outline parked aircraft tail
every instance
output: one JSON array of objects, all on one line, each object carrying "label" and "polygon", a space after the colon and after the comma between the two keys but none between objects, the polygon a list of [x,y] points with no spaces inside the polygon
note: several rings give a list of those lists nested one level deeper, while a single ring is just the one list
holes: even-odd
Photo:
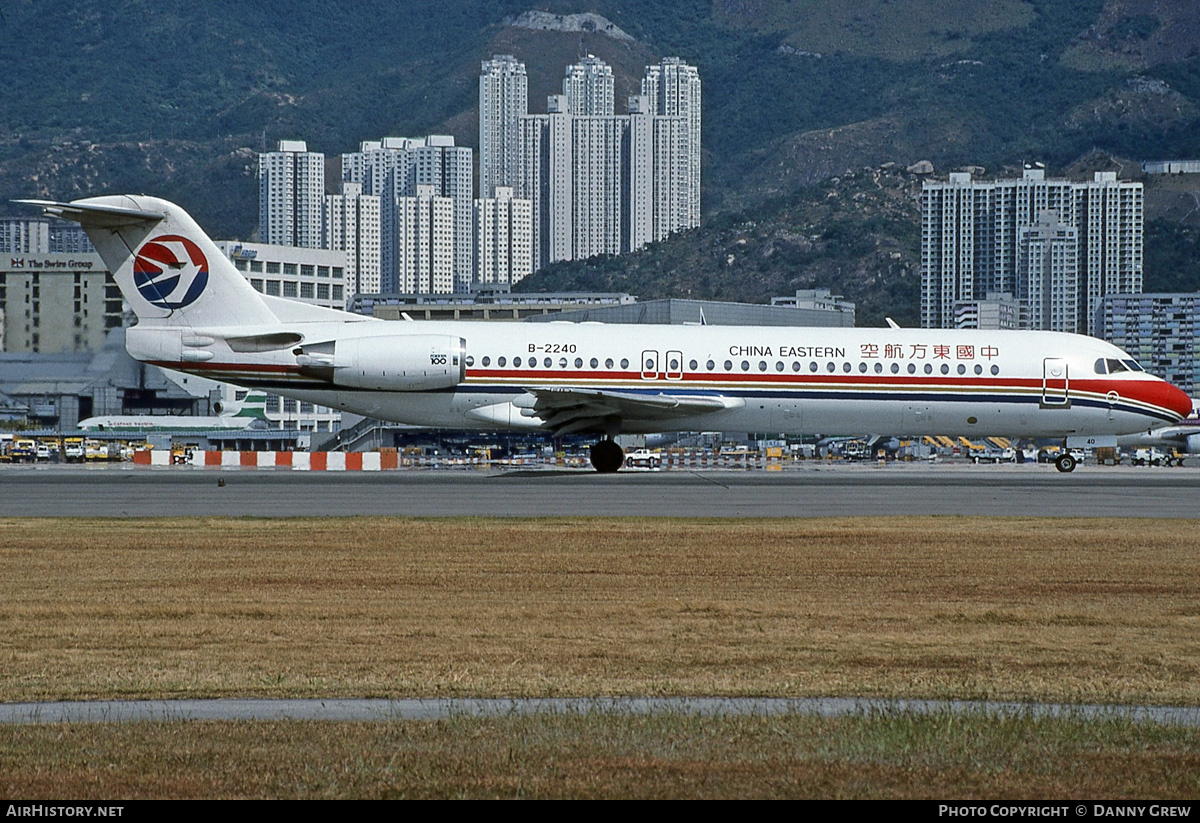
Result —
[{"label": "parked aircraft tail", "polygon": [[263,326],[280,323],[280,317],[182,208],[163,200],[147,196],[120,195],[90,198],[67,203],[30,200],[16,201],[40,207],[47,214],[80,222],[143,326],[172,327]]}]

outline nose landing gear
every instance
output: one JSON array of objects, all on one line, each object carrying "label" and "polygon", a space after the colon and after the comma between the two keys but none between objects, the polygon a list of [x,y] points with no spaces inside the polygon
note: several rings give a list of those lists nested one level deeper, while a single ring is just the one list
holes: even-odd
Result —
[{"label": "nose landing gear", "polygon": [[616,473],[624,463],[624,450],[611,439],[605,439],[591,446],[589,454],[591,464],[598,473]]}]

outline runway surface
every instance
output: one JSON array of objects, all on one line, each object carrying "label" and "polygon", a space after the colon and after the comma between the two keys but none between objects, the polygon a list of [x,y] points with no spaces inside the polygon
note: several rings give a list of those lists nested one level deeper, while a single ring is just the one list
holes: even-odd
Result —
[{"label": "runway surface", "polygon": [[0,516],[257,516],[266,517],[363,515],[551,517],[562,516],[792,517],[915,515],[994,515],[998,516],[1200,518],[1200,467],[1174,468],[1084,466],[1066,475],[1047,465],[1005,465],[815,464],[786,471],[633,471],[603,476],[587,470],[413,470],[343,473],[191,468],[12,466],[0,467]]},{"label": "runway surface", "polygon": [[199,720],[250,721],[310,720],[376,722],[518,715],[539,713],[682,714],[705,716],[803,714],[831,717],[887,712],[926,714],[949,712],[997,717],[1034,715],[1090,719],[1109,718],[1194,727],[1200,724],[1200,707],[1025,703],[990,701],[923,700],[883,700],[859,698],[691,698],[394,699],[246,699],[113,701],[0,704],[0,724],[73,723],[96,723]]}]

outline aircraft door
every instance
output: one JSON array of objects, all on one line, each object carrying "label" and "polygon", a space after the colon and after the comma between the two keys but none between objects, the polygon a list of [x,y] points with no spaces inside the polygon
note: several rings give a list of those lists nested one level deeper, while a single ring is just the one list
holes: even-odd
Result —
[{"label": "aircraft door", "polygon": [[1068,363],[1063,359],[1059,358],[1044,358],[1043,389],[1041,404],[1042,408],[1070,408]]},{"label": "aircraft door", "polygon": [[641,360],[641,377],[645,380],[654,380],[658,378],[659,374],[659,364],[660,356],[658,351],[652,350],[643,350]]}]

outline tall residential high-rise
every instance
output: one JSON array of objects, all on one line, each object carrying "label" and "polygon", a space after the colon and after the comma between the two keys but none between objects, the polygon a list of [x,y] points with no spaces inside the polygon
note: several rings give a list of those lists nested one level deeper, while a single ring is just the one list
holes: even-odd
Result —
[{"label": "tall residential high-rise", "polygon": [[1143,288],[1144,208],[1144,188],[1141,182],[1119,181],[1115,172],[1096,172],[1092,183],[1082,184],[1076,192],[1075,224],[1080,230],[1080,291],[1085,310],[1079,317],[1080,331],[1092,328],[1095,305],[1104,295],[1119,293],[1140,293]]},{"label": "tall residential high-rise", "polygon": [[455,291],[462,293],[470,291],[472,278],[472,229],[474,190],[473,167],[473,151],[468,147],[456,147],[452,136],[432,135],[424,138],[424,144],[410,149],[414,159],[411,164],[412,186],[406,194],[416,193],[416,186],[425,185],[433,186],[437,194],[452,200],[454,233],[453,242]]},{"label": "tall residential high-rise", "polygon": [[260,209],[259,228],[261,241],[269,244],[320,249],[322,241],[322,212],[324,204],[324,154],[308,151],[305,141],[280,141],[277,151],[259,155],[259,177]]},{"label": "tall residential high-rise", "polygon": [[391,137],[362,143],[359,152],[342,155],[343,180],[362,184],[364,193],[380,197],[381,245],[381,288],[384,292],[401,290],[403,261],[398,232],[398,198],[416,196],[417,186],[432,186],[438,196],[449,198],[453,203],[452,269],[455,282],[453,290],[464,292],[470,290],[472,271],[473,152],[470,148],[456,146],[452,136],[433,135],[420,138]]},{"label": "tall residential high-rise", "polygon": [[626,202],[627,250],[635,250],[650,242],[663,240],[673,232],[690,227],[692,198],[687,122],[682,117],[658,115],[650,98],[644,95],[629,98],[630,125],[629,146],[629,177]]},{"label": "tall residential high-rise", "polygon": [[344,181],[361,184],[364,194],[380,197],[380,291],[393,291],[397,290],[398,254],[396,244],[396,199],[410,193],[410,169],[411,159],[408,146],[417,142],[407,138],[391,137],[376,141],[365,141],[360,144],[360,152],[342,154],[342,176]]},{"label": "tall residential high-rise", "polygon": [[380,197],[362,194],[362,184],[343,181],[340,186],[340,193],[326,196],[324,215],[324,248],[346,252],[344,285],[347,299],[358,293],[378,293],[380,289]]},{"label": "tall residential high-rise", "polygon": [[516,167],[519,139],[519,119],[528,113],[528,83],[524,64],[511,55],[494,55],[492,60],[482,62],[479,85],[480,163],[480,184],[479,193],[482,198],[492,198],[495,185],[517,186]]},{"label": "tall residential high-rise", "polygon": [[571,113],[582,116],[610,116],[614,114],[614,81],[611,67],[598,58],[590,54],[578,63],[567,67],[563,85],[563,93],[567,98]]},{"label": "tall residential high-rise", "polygon": [[516,195],[533,203],[535,268],[554,262],[581,259],[600,254],[618,254],[627,250],[622,244],[624,187],[628,178],[625,167],[629,118],[625,116],[576,116],[571,110],[567,95],[551,95],[547,102],[548,114],[523,117],[520,167],[523,175]]},{"label": "tall residential high-rise", "polygon": [[701,147],[701,83],[698,70],[677,57],[666,57],[657,65],[647,67],[642,81],[641,94],[648,97],[655,113],[661,116],[683,118],[685,125],[681,136],[682,150],[686,155],[686,182],[678,216],[670,220],[672,226],[668,231],[697,227],[700,223]]},{"label": "tall residential high-rise", "polygon": [[455,292],[454,259],[454,201],[448,197],[441,196],[434,185],[417,185],[415,195],[397,197],[396,208],[397,216],[396,227],[398,262],[396,291],[413,294],[449,294]]},{"label": "tall residential high-rise", "polygon": [[494,197],[477,199],[474,205],[475,270],[474,283],[478,286],[511,286],[533,272],[532,235],[532,203],[528,200],[514,198],[512,187],[497,186]]},{"label": "tall residential high-rise", "polygon": [[[1088,183],[1046,178],[1042,168],[1027,168],[1021,178],[976,182],[969,173],[952,173],[947,182],[926,182],[922,189],[921,312],[923,327],[953,328],[955,303],[982,299],[990,293],[1011,293],[1022,299],[1022,324],[1032,328],[1062,327],[1068,331],[1083,332],[1090,328],[1095,303],[1101,296],[1119,291],[1140,293],[1142,281],[1143,184],[1117,180],[1115,173],[1100,172]],[[1049,270],[1054,276],[1042,285],[1028,281],[1032,277],[1043,278]],[[1061,309],[1050,310],[1048,301],[1060,301]],[[1073,293],[1074,307],[1064,305]]]},{"label": "tall residential high-rise", "polygon": [[1043,210],[1035,225],[1017,227],[1017,272],[1018,298],[1023,311],[1022,325],[1027,328],[1057,331],[1080,331],[1077,315],[1079,307],[1078,246],[1078,230],[1062,222],[1054,210]]},{"label": "tall residential high-rise", "polygon": [[[628,115],[615,115],[613,69],[592,54],[566,69],[562,94],[549,96],[546,114],[528,114],[525,67],[510,56],[498,56],[483,64],[480,89],[481,147],[481,197],[487,198],[496,185],[511,185],[516,198],[529,200],[533,207],[533,241],[535,270],[553,262],[632,251],[675,232],[700,225],[700,80],[696,69],[677,58],[665,58],[659,65],[647,67],[640,96],[629,97]],[[517,135],[515,146],[507,139],[510,129]],[[519,88],[519,104],[507,105],[515,99]]]}]

